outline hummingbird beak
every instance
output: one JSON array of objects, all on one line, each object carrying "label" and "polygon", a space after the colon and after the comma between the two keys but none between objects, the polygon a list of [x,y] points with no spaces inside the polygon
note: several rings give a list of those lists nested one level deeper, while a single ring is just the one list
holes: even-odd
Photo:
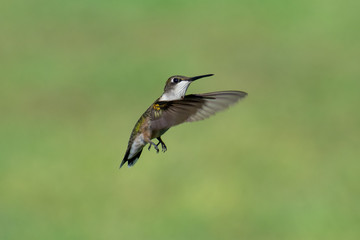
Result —
[{"label": "hummingbird beak", "polygon": [[191,82],[201,78],[213,76],[215,74],[205,74],[207,75],[202,75],[189,78],[188,81],[192,81]]}]

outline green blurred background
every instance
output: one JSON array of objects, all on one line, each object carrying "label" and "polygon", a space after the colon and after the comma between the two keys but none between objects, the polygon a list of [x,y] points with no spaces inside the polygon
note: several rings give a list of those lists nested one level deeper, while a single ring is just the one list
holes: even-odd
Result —
[{"label": "green blurred background", "polygon": [[[66,0],[62,1],[14,0],[0,3],[0,239],[288,239],[360,239],[359,134],[360,127],[359,96],[360,60],[359,1],[308,0],[302,1],[269,0],[265,1],[167,1],[132,1]],[[205,121],[181,125],[170,130],[163,138],[169,149],[165,154],[145,151],[135,167],[118,169],[126,149],[131,130],[138,118],[161,93],[166,79],[175,74],[190,76],[213,73],[214,77],[199,80],[190,87],[189,94],[220,90],[243,90],[249,93],[248,98],[228,110]]]}]

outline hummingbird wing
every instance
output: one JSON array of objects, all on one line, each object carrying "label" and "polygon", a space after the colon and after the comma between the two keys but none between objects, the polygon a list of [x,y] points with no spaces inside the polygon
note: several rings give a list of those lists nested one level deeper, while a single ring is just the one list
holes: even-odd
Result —
[{"label": "hummingbird wing", "polygon": [[221,92],[216,92],[201,94],[196,94],[186,95],[182,100],[164,101],[160,101],[153,104],[153,110],[151,114],[152,121],[151,122],[151,128],[154,130],[159,130],[166,129],[184,122],[190,122],[202,120],[207,118],[219,111],[224,110],[241,99],[247,96],[247,93],[240,91],[219,91]]}]

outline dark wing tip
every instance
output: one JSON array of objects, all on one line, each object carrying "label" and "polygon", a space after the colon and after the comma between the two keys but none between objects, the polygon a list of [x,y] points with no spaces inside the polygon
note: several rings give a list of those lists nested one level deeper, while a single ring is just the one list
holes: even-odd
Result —
[{"label": "dark wing tip", "polygon": [[248,93],[247,92],[239,91],[235,91],[236,95],[240,98],[244,98],[248,96]]},{"label": "dark wing tip", "polygon": [[245,97],[249,94],[248,93],[243,91],[238,91],[239,93]]},{"label": "dark wing tip", "polygon": [[[223,96],[232,96],[236,97],[240,99],[245,97],[249,94],[247,92],[234,90],[228,90],[226,91],[211,92],[209,93],[199,94],[191,95],[192,98],[197,96],[198,97],[206,98],[211,99],[212,99]],[[188,96],[190,96],[189,94]],[[187,97],[186,95],[185,97]]]},{"label": "dark wing tip", "polygon": [[243,91],[235,91],[229,90],[231,91],[226,91],[216,92],[220,95],[226,95],[231,96],[231,95],[236,97],[239,99],[237,100],[244,98],[248,96],[248,93]]}]

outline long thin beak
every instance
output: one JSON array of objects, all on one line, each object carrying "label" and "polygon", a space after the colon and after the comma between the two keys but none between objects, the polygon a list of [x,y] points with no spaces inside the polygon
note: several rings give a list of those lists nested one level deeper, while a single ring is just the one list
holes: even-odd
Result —
[{"label": "long thin beak", "polygon": [[213,76],[215,74],[205,74],[207,75],[202,75],[189,78],[188,81],[194,81],[201,78]]}]

